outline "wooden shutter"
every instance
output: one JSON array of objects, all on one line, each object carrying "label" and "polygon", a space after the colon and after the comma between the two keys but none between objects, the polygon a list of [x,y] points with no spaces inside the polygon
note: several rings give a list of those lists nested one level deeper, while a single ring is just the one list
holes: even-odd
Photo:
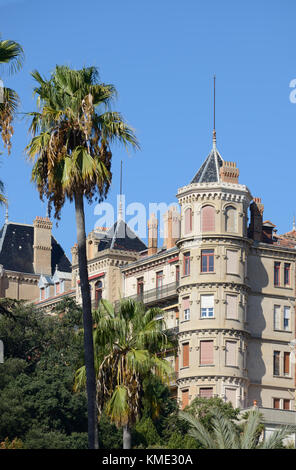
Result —
[{"label": "wooden shutter", "polygon": [[211,365],[214,363],[213,356],[213,341],[200,341],[200,364],[203,365]]},{"label": "wooden shutter", "polygon": [[226,400],[227,402],[231,402],[234,408],[236,408],[236,389],[229,388],[225,388],[225,394]]},{"label": "wooden shutter", "polygon": [[285,375],[289,375],[290,373],[290,353],[288,352],[284,352],[284,373]]},{"label": "wooden shutter", "polygon": [[227,273],[232,274],[238,274],[238,251],[228,250],[227,251]]},{"label": "wooden shutter", "polygon": [[213,395],[213,388],[209,387],[205,388],[200,388],[200,389],[199,393],[200,397],[207,398],[211,398]]},{"label": "wooden shutter", "polygon": [[274,398],[273,401],[273,408],[276,409],[280,409],[280,399],[278,398]]},{"label": "wooden shutter", "polygon": [[286,410],[290,410],[290,400],[288,399],[284,399],[283,402],[283,409]]},{"label": "wooden shutter", "polygon": [[183,311],[187,309],[190,309],[190,301],[189,297],[186,297],[182,299],[182,307]]},{"label": "wooden shutter", "polygon": [[215,208],[211,206],[204,206],[201,211],[201,228],[202,232],[214,231],[215,229]]},{"label": "wooden shutter", "polygon": [[183,343],[183,367],[189,367],[189,343]]},{"label": "wooden shutter", "polygon": [[189,403],[189,390],[182,390],[182,409],[184,409]]},{"label": "wooden shutter", "polygon": [[236,355],[237,343],[234,341],[226,341],[226,365],[229,366],[236,366]]},{"label": "wooden shutter", "polygon": [[192,230],[192,212],[191,208],[187,208],[185,211],[185,234],[190,233]]},{"label": "wooden shutter", "polygon": [[236,295],[228,295],[227,293],[226,298],[226,318],[231,319],[237,319],[238,317],[238,303],[237,301],[238,299]]}]

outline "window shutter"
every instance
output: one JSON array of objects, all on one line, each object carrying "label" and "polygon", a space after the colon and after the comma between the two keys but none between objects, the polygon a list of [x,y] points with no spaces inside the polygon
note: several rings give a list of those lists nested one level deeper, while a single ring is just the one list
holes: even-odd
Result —
[{"label": "window shutter", "polygon": [[214,363],[213,356],[213,341],[200,341],[200,364],[203,365],[211,365]]},{"label": "window shutter", "polygon": [[290,373],[290,353],[288,352],[284,352],[284,373],[285,375],[289,375]]},{"label": "window shutter", "polygon": [[235,208],[231,206],[229,206],[226,210],[225,219],[225,223],[226,227],[225,227],[227,232],[237,232],[237,212]]},{"label": "window shutter", "polygon": [[189,390],[182,390],[182,409],[184,409],[189,403]]},{"label": "window shutter", "polygon": [[229,366],[236,366],[236,353],[237,343],[233,341],[226,341],[226,365]]},{"label": "window shutter", "polygon": [[192,230],[192,212],[191,208],[187,208],[185,211],[185,234],[190,233]]},{"label": "window shutter", "polygon": [[290,400],[288,399],[284,399],[283,402],[283,409],[286,410],[290,410]]},{"label": "window shutter", "polygon": [[189,297],[184,298],[182,299],[182,303],[183,305],[182,304],[183,311],[187,309],[190,309],[190,301]]},{"label": "window shutter", "polygon": [[280,328],[280,315],[281,311],[280,310],[280,306],[275,305],[274,308],[274,328],[275,330],[279,330]]},{"label": "window shutter", "polygon": [[238,274],[238,251],[227,250],[226,255],[227,253],[227,273],[232,274]]},{"label": "window shutter", "polygon": [[183,367],[189,367],[189,343],[183,343]]},{"label": "window shutter", "polygon": [[229,388],[225,388],[225,394],[226,400],[227,402],[231,402],[234,408],[236,408],[236,390],[234,389]]},{"label": "window shutter", "polygon": [[199,393],[200,397],[207,398],[211,398],[213,395],[213,388],[207,387],[209,388],[200,388],[200,392]]},{"label": "window shutter", "polygon": [[210,294],[212,295],[201,295],[201,308],[213,308],[214,306],[214,295]]},{"label": "window shutter", "polygon": [[227,293],[226,298],[226,318],[231,319],[237,319],[238,317],[238,305],[237,307],[238,302],[237,301],[238,299],[236,295],[228,295]]},{"label": "window shutter", "polygon": [[278,398],[274,398],[273,401],[273,408],[276,409],[280,409],[280,399]]},{"label": "window shutter", "polygon": [[215,208],[211,206],[204,206],[201,211],[201,226],[202,232],[214,231],[215,229]]}]

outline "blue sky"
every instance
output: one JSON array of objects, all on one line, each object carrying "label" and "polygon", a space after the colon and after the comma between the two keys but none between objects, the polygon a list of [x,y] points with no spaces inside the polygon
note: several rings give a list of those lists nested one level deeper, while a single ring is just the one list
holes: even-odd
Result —
[{"label": "blue sky", "polygon": [[[0,0],[0,31],[3,39],[14,39],[22,44],[26,57],[23,70],[14,76],[2,75],[5,84],[15,89],[21,97],[20,113],[36,110],[36,102],[32,95],[34,83],[30,73],[35,69],[47,77],[57,64],[66,64],[74,68],[92,65],[99,67],[102,82],[114,84],[118,91],[118,99],[114,106],[135,129],[142,150],[128,154],[119,146],[113,147],[113,184],[107,200],[114,205],[119,188],[120,160],[124,162],[123,189],[127,204],[134,201],[143,203],[148,209],[149,202],[175,202],[178,188],[189,183],[211,148],[213,112],[212,101],[212,76],[216,73],[216,116],[217,146],[224,160],[237,162],[240,172],[240,183],[247,185],[254,197],[261,197],[265,207],[264,218],[273,221],[280,234],[291,229],[293,217],[296,213],[295,195],[296,119],[296,105],[289,100],[291,79],[296,78],[296,37],[295,23],[296,5],[293,0],[250,0],[246,1],[192,0],[114,0],[110,2],[94,0],[53,0],[49,2],[32,0]],[[46,210],[30,180],[31,166],[26,159],[24,150],[31,137],[28,133],[29,121],[19,117],[16,121],[11,155],[3,154],[0,171],[10,205],[9,212],[10,220],[30,224],[37,215],[45,215]],[[52,231],[68,254],[76,239],[74,208],[67,202],[62,212],[62,219]],[[97,217],[94,213],[95,205],[86,207],[86,221],[87,233],[94,227]],[[4,222],[4,210],[0,209],[0,223]]]}]

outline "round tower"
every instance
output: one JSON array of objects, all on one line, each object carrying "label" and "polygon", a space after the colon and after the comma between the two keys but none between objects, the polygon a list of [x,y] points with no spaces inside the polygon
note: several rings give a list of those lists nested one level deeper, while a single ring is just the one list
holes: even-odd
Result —
[{"label": "round tower", "polygon": [[247,212],[252,197],[247,187],[238,183],[239,171],[234,162],[225,162],[216,148],[216,137],[214,132],[212,150],[192,180],[190,184],[179,189],[177,195],[181,210],[181,236],[177,244],[180,251],[180,281],[178,289],[180,314],[179,315],[179,373],[178,378],[179,400],[184,406],[196,396],[218,396],[232,403],[236,407],[244,406],[248,383],[246,367],[246,353],[248,341],[248,331],[246,321],[246,309],[249,286],[246,279],[247,267],[247,257],[249,242],[247,236]]}]

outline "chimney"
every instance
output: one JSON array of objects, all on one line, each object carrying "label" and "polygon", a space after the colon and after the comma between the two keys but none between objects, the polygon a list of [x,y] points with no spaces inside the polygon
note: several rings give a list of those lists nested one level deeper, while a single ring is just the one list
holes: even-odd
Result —
[{"label": "chimney", "polygon": [[223,161],[222,165],[220,168],[220,178],[222,182],[227,182],[235,184],[239,183],[238,179],[239,177],[239,170],[240,169],[236,168],[236,164],[235,162],[231,162]]},{"label": "chimney", "polygon": [[150,256],[157,253],[158,235],[158,221],[154,214],[151,214],[150,218],[148,221],[148,256]]},{"label": "chimney", "polygon": [[52,227],[52,223],[48,217],[36,217],[33,224],[34,228],[34,243],[33,247],[34,257],[33,264],[34,262],[34,272],[39,274],[52,275],[51,260],[51,252],[52,248],[51,239],[52,235],[51,233]]},{"label": "chimney", "polygon": [[263,216],[264,206],[261,202],[261,198],[254,198],[253,201],[250,206],[251,217],[249,229],[249,234],[250,238],[252,238],[257,241],[261,241],[262,237],[262,230]]},{"label": "chimney", "polygon": [[177,241],[180,237],[180,215],[178,211],[176,206],[172,206],[164,215],[164,240],[163,245],[167,250],[174,247]]}]

